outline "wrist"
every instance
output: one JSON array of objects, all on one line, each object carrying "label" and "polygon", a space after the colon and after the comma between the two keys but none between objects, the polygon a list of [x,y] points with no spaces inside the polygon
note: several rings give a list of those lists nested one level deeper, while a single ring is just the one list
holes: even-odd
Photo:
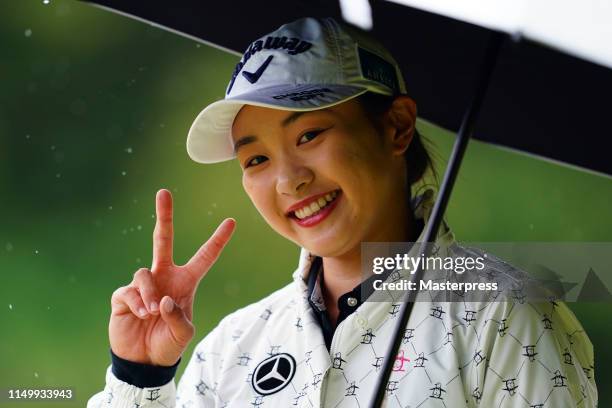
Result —
[{"label": "wrist", "polygon": [[114,375],[120,380],[140,388],[161,386],[167,383],[173,379],[182,358],[179,358],[176,363],[170,366],[161,366],[134,362],[122,358],[118,356],[110,349],[112,364],[112,370]]}]

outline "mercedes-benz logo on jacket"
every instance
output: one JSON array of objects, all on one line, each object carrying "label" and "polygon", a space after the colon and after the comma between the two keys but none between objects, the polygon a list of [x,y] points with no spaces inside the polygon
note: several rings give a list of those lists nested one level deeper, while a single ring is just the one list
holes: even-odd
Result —
[{"label": "mercedes-benz logo on jacket", "polygon": [[269,395],[278,392],[288,385],[294,376],[296,367],[295,359],[290,355],[286,353],[280,353],[272,356],[260,362],[254,371],[252,378],[252,385],[255,391],[261,395]]}]

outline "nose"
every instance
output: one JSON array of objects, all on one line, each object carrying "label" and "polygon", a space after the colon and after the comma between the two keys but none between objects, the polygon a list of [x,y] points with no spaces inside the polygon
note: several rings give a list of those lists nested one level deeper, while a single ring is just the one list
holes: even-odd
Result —
[{"label": "nose", "polygon": [[311,169],[306,165],[293,159],[282,160],[278,168],[276,187],[277,192],[282,195],[294,195],[304,190],[306,186],[312,182],[314,175]]}]

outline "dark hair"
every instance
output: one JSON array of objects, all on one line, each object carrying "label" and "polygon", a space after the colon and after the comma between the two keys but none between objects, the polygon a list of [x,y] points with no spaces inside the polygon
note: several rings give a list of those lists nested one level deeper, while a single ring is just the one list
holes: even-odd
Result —
[{"label": "dark hair", "polygon": [[[426,148],[425,143],[431,146],[432,143],[421,135],[415,127],[413,138],[409,146],[404,155],[407,166],[407,179],[408,187],[410,187],[415,183],[422,180],[427,170],[430,169],[435,180],[437,180],[433,158],[428,148]],[[367,92],[356,98],[364,109],[369,118],[377,128],[380,124],[380,116],[389,110],[396,96],[390,96],[378,94],[371,92]]]}]

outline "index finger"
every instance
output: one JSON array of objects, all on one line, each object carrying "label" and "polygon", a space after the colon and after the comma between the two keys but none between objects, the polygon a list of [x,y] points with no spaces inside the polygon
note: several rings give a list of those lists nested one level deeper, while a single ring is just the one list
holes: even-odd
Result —
[{"label": "index finger", "polygon": [[155,270],[160,267],[173,265],[173,212],[172,197],[170,191],[162,189],[157,192],[156,199],[156,223],[153,235],[153,258],[152,269]]},{"label": "index finger", "polygon": [[201,278],[217,260],[221,252],[231,237],[235,228],[236,221],[232,218],[227,218],[220,224],[212,235],[197,251],[186,265],[195,271],[198,278]]}]

